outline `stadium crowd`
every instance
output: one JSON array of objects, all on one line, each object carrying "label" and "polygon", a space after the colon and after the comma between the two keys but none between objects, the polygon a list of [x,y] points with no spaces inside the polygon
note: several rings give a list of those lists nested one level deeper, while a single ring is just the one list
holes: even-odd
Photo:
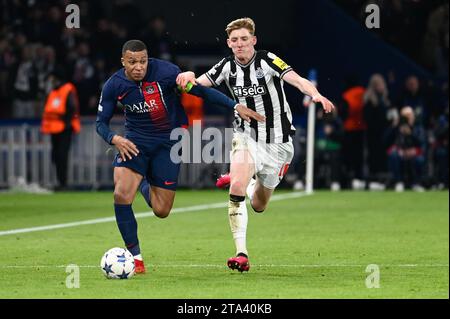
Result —
[{"label": "stadium crowd", "polygon": [[[317,111],[316,133],[316,179],[319,187],[330,187],[333,191],[343,188],[378,190],[393,188],[399,192],[407,188],[422,192],[428,188],[448,188],[448,115],[449,111],[448,92],[448,84],[444,83],[442,87],[437,87],[431,83],[422,84],[416,75],[411,75],[402,81],[401,90],[390,90],[391,83],[381,74],[372,74],[366,87],[362,86],[353,76],[349,78],[347,87],[336,102],[337,108],[331,117],[323,114],[321,110]],[[297,157],[296,163],[300,163],[295,170],[298,176],[303,176],[305,154],[301,152]],[[304,129],[300,127],[297,131],[296,140],[299,145],[296,149],[305,150],[305,145],[300,145],[305,142]],[[296,180],[294,188],[301,189],[304,185],[302,180]]]},{"label": "stadium crowd", "polygon": [[[448,188],[448,1],[440,2],[421,11],[425,5],[425,1],[415,1],[420,4],[405,5],[404,1],[379,1],[374,1],[390,12],[388,24],[393,21],[403,21],[406,26],[415,26],[419,29],[413,38],[403,28],[380,28],[380,36],[388,42],[407,52],[411,52],[411,57],[434,73],[439,81],[426,81],[413,74],[404,79],[397,78],[395,74],[374,74],[368,79],[360,79],[350,74],[341,96],[333,97],[337,110],[331,115],[325,115],[319,110],[317,114],[316,139],[317,185],[337,190],[344,188],[380,190],[391,187],[399,192],[408,187],[420,191],[433,187]],[[82,28],[65,28],[65,7],[72,1],[27,1],[16,0],[1,2],[0,10],[0,119],[31,119],[40,117],[48,90],[47,76],[59,66],[64,66],[66,78],[76,86],[79,95],[81,115],[96,115],[100,92],[105,80],[120,67],[120,52],[110,48],[120,48],[125,41],[131,38],[138,38],[149,44],[149,56],[176,61],[174,43],[165,28],[164,17],[156,16],[144,23],[138,8],[130,0],[114,0],[110,12],[105,12],[97,1],[78,1],[81,12]],[[297,176],[294,188],[301,188],[304,165],[304,128],[299,127],[296,140],[300,151],[291,173]],[[335,1],[358,17],[368,1]],[[419,10],[421,15],[409,15],[410,10]]]}]

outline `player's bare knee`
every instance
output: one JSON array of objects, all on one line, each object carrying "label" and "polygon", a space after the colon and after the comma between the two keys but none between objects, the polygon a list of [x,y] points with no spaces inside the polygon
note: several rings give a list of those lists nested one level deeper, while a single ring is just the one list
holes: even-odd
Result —
[{"label": "player's bare knee", "polygon": [[114,194],[114,202],[118,204],[131,204],[133,200],[133,197],[127,192],[122,191],[119,189],[115,189]]},{"label": "player's bare knee", "polygon": [[246,187],[243,182],[237,181],[236,182],[232,182],[230,186],[230,194],[241,195],[245,195]]},{"label": "player's bare knee", "polygon": [[153,212],[155,215],[156,216],[160,218],[166,218],[170,214],[171,208],[166,206],[158,206],[158,205],[153,207]]},{"label": "player's bare knee", "polygon": [[265,210],[267,206],[268,205],[263,205],[259,204],[253,205],[255,204],[251,203],[251,206],[254,211],[254,212],[259,213],[263,213]]},{"label": "player's bare knee", "polygon": [[164,209],[160,210],[153,210],[154,214],[159,218],[165,218],[169,216],[170,212],[170,210]]}]

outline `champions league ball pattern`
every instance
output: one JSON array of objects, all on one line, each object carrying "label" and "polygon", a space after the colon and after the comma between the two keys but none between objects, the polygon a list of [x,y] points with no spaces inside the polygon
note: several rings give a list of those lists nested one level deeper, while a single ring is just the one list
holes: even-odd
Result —
[{"label": "champions league ball pattern", "polygon": [[135,272],[135,268],[134,259],[132,255],[128,250],[121,248],[116,247],[107,251],[103,256],[101,260],[100,266],[103,273],[107,278],[112,279],[127,279],[132,277]]}]

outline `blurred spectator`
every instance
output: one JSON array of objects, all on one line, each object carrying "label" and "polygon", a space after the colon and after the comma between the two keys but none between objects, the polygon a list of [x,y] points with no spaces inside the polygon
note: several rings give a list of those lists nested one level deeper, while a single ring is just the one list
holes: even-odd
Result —
[{"label": "blurred spectator", "polygon": [[[425,87],[420,82],[417,76],[411,75],[406,78],[403,91],[401,91],[396,103],[398,108],[402,108],[408,106],[412,108],[415,117],[414,126],[414,135],[418,138],[423,156],[424,166],[423,171],[424,177],[428,177],[429,150],[428,135],[427,131],[431,130],[432,120],[432,115],[433,109],[429,94]],[[422,181],[426,183],[426,180]]]},{"label": "blurred spectator", "polygon": [[397,107],[402,107],[407,105],[412,107],[414,111],[416,118],[416,123],[425,127],[425,128],[429,128],[429,107],[426,102],[427,102],[423,91],[420,84],[418,77],[414,75],[409,75],[405,81],[403,90],[398,97],[396,103]]},{"label": "blurred spectator", "polygon": [[38,86],[40,92],[46,92],[46,85],[47,81],[46,80],[48,76],[51,72],[55,70],[56,64],[56,59],[55,50],[50,46],[40,46],[37,48],[36,67],[38,74]]},{"label": "blurred spectator", "polygon": [[79,97],[81,108],[80,110],[81,114],[96,114],[97,110],[96,97],[98,93],[99,87],[95,77],[96,73],[95,68],[90,56],[90,45],[86,42],[81,42],[77,48],[78,57],[75,61],[73,75],[73,81],[79,93]]},{"label": "blurred spectator", "polygon": [[15,118],[33,118],[37,117],[37,111],[35,107],[35,101],[37,97],[38,89],[37,69],[32,59],[32,49],[30,45],[22,47],[21,59],[14,73],[15,74],[13,82],[14,93],[12,115]]},{"label": "blurred spectator", "polygon": [[363,98],[364,104],[364,119],[367,125],[367,129],[366,134],[367,138],[368,164],[369,174],[368,178],[370,190],[385,190],[385,185],[382,180],[382,174],[386,172],[386,151],[387,147],[383,142],[383,136],[385,135],[388,123],[387,120],[388,111],[391,107],[391,103],[389,99],[389,94],[384,77],[379,74],[373,74],[370,79],[368,86]]},{"label": "blurred spectator", "polygon": [[449,157],[449,136],[448,132],[449,122],[449,109],[448,104],[444,114],[440,116],[434,131],[435,139],[433,146],[434,177],[434,180],[437,184],[438,189],[449,188],[449,169],[448,165]]},{"label": "blurred spectator", "polygon": [[342,101],[340,105],[340,111],[341,117],[344,122],[343,160],[346,166],[346,173],[352,180],[352,188],[356,190],[365,189],[365,184],[363,180],[363,166],[364,138],[366,127],[367,127],[363,117],[363,97],[365,90],[365,88],[359,84],[355,76],[349,76],[347,79],[346,87],[342,95]]},{"label": "blurred spectator", "polygon": [[341,166],[342,162],[341,155],[341,151],[344,133],[342,121],[339,117],[336,109],[330,114],[324,115],[323,109],[320,109],[317,114],[316,142],[315,145],[316,152],[315,157],[316,163],[315,168],[317,172],[314,176],[320,180],[324,176],[326,186],[330,188],[333,191],[339,191],[341,188],[340,179],[341,181]]},{"label": "blurred spectator", "polygon": [[401,109],[399,122],[397,126],[393,128],[391,132],[393,143],[388,150],[389,165],[395,184],[395,190],[399,192],[403,191],[406,187],[410,187],[416,191],[424,191],[422,184],[421,186],[425,160],[419,137],[414,132],[414,127],[415,117],[413,109],[410,107],[405,107]]}]

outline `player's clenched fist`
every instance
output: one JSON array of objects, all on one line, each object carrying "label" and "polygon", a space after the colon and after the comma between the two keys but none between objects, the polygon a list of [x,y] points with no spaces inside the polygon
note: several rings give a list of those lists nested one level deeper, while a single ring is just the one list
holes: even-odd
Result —
[{"label": "player's clenched fist", "polygon": [[183,88],[185,88],[189,82],[193,84],[195,84],[195,73],[191,71],[186,71],[188,72],[179,73],[176,79],[176,83]]},{"label": "player's clenched fist", "polygon": [[112,140],[111,142],[115,145],[119,152],[123,160],[126,161],[127,158],[131,159],[132,155],[137,156],[139,152],[139,151],[134,143],[127,139],[121,136],[117,135],[115,135]]}]

